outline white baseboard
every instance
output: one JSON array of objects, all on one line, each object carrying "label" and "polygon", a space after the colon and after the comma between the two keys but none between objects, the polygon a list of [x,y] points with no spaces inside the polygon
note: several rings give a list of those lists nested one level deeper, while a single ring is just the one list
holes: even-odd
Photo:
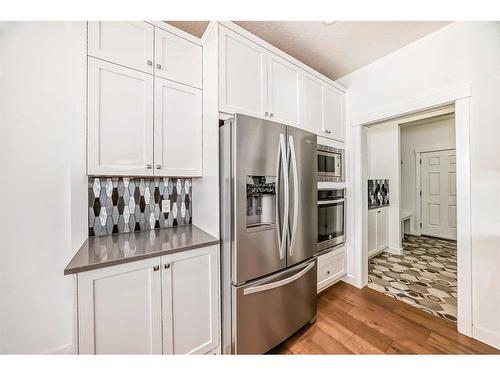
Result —
[{"label": "white baseboard", "polygon": [[53,355],[59,355],[72,354],[76,354],[74,350],[73,346],[71,343],[64,345],[54,348],[51,349],[40,354]]},{"label": "white baseboard", "polygon": [[345,282],[354,286],[356,286],[355,284],[355,280],[354,276],[347,274],[340,279],[340,280]]},{"label": "white baseboard", "polygon": [[402,248],[398,248],[388,247],[383,251],[385,251],[391,254],[398,255],[402,255]]},{"label": "white baseboard", "polygon": [[478,340],[494,347],[497,349],[500,349],[500,334],[487,329],[476,326],[473,325],[472,330],[472,334],[474,339]]}]

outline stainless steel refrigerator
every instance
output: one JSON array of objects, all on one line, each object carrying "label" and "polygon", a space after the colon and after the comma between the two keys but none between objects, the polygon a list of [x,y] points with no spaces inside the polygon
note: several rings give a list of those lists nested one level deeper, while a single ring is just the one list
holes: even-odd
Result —
[{"label": "stainless steel refrigerator", "polygon": [[317,250],[317,220],[316,135],[293,127],[240,114],[235,115],[220,127],[220,172],[222,277],[222,353],[264,353],[283,341],[307,323],[314,321],[316,314],[317,265],[314,256]]}]

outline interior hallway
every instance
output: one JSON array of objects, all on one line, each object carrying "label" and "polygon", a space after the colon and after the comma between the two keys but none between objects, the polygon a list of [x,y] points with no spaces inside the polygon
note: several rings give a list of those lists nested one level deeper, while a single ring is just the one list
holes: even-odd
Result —
[{"label": "interior hallway", "polygon": [[383,252],[369,260],[368,271],[368,286],[391,297],[409,304],[443,319],[456,323],[457,319],[457,288],[456,241],[447,240],[424,236],[417,236],[405,235],[403,242],[403,255],[396,255]]},{"label": "interior hallway", "polygon": [[500,354],[500,351],[478,341],[457,333],[455,324],[422,311],[408,304],[387,296],[367,287],[360,289],[343,282],[339,282],[319,295],[317,323],[311,325],[307,325],[293,336],[270,352],[272,354],[434,354]]}]

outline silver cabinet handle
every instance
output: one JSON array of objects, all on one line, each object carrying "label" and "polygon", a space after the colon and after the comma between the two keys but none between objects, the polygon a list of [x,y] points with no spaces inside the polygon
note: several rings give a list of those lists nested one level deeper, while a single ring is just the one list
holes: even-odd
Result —
[{"label": "silver cabinet handle", "polygon": [[152,66],[152,64],[153,64],[151,60],[147,60],[147,65]]},{"label": "silver cabinet handle", "polygon": [[269,114],[269,112],[265,112],[265,116],[268,116]]},{"label": "silver cabinet handle", "polygon": [[300,278],[305,274],[312,268],[315,266],[315,262],[313,262],[296,274],[286,279],[254,287],[250,287],[246,289],[244,289],[243,294],[246,295],[277,288],[283,286],[292,282]]},{"label": "silver cabinet handle", "polygon": [[162,68],[161,64],[156,64],[157,69],[161,69]]},{"label": "silver cabinet handle", "polygon": [[168,263],[164,265],[164,269],[169,269],[170,268],[170,264]]},{"label": "silver cabinet handle", "polygon": [[273,118],[274,116],[274,114],[272,113],[270,113],[270,117]]},{"label": "silver cabinet handle", "polygon": [[324,132],[328,134],[331,134],[331,130],[327,129],[325,129]]},{"label": "silver cabinet handle", "polygon": [[161,169],[161,165],[159,164],[157,164],[156,167],[156,169]]},{"label": "silver cabinet handle", "polygon": [[146,167],[148,169],[152,169],[152,165],[151,164],[147,164]]},{"label": "silver cabinet handle", "polygon": [[153,271],[158,271],[159,270],[159,266],[158,265],[153,267]]}]

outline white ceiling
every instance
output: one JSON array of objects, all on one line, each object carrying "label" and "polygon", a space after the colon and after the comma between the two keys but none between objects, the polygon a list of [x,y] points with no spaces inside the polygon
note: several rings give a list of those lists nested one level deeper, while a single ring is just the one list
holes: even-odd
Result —
[{"label": "white ceiling", "polygon": [[[419,21],[340,21],[327,25],[321,21],[235,21],[235,23],[328,77],[335,80],[368,64],[392,52],[445,26],[451,22]],[[203,21],[167,21],[175,26],[200,38],[209,22]]]}]

